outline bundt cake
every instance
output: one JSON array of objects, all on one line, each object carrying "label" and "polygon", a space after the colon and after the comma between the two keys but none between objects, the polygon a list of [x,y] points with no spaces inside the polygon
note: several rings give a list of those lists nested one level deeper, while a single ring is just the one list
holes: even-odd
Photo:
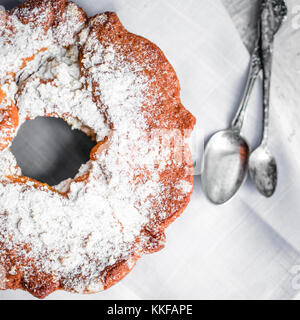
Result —
[{"label": "bundt cake", "polygon": [[[195,124],[195,118],[181,105],[179,84],[176,74],[160,49],[148,40],[128,32],[122,25],[115,13],[107,12],[88,18],[83,10],[73,3],[62,0],[28,0],[9,12],[0,10],[0,289],[24,289],[40,299],[58,289],[83,293],[92,293],[106,289],[124,277],[133,267],[142,254],[158,251],[164,246],[165,238],[164,229],[187,207],[193,187],[193,165],[187,140]],[[97,144],[91,151],[90,160],[82,166],[76,176],[53,187],[24,176],[9,148],[20,127],[25,121],[40,116],[63,118],[72,128],[79,129],[96,140]]]}]

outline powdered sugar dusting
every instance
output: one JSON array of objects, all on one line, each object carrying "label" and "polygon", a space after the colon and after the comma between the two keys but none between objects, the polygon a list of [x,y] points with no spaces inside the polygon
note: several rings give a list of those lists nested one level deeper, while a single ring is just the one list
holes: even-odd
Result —
[{"label": "powdered sugar dusting", "polygon": [[78,7],[73,3],[68,3],[67,7],[63,14],[62,19],[62,20],[55,29],[54,32],[55,37],[57,38],[62,46],[69,46],[73,44],[74,44],[75,39],[74,35],[76,35],[82,30],[84,23],[85,22],[80,20],[81,16],[78,16]]},{"label": "powdered sugar dusting", "polygon": [[103,114],[100,112],[93,100],[92,94],[90,90],[84,88],[85,79],[81,78],[78,60],[78,50],[75,46],[67,50],[62,50],[62,55],[45,62],[39,69],[39,70],[25,80],[21,91],[17,96],[17,104],[19,108],[20,122],[22,123],[28,119],[32,119],[38,116],[42,116],[46,114],[56,116],[63,118],[75,129],[80,129],[83,124],[93,130],[97,136],[97,140],[100,141],[108,134],[109,129],[105,122]]}]

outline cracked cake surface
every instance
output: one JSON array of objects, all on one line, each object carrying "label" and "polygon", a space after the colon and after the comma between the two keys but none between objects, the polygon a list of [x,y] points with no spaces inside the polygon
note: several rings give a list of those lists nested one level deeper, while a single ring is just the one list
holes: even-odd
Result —
[{"label": "cracked cake surface", "polygon": [[[193,165],[187,140],[195,124],[195,118],[181,105],[179,84],[176,74],[160,49],[145,38],[130,33],[123,27],[115,13],[107,12],[88,18],[83,10],[73,3],[62,0],[29,0],[9,12],[4,10],[0,12],[0,289],[24,289],[41,299],[57,289],[83,293],[92,293],[106,289],[124,277],[133,267],[143,253],[152,253],[163,248],[165,241],[164,229],[182,213],[189,201],[193,186]],[[24,176],[9,148],[20,127],[25,121],[40,116],[63,118],[72,128],[80,129],[98,142],[91,152],[89,161],[81,167],[76,176],[52,187]]]}]

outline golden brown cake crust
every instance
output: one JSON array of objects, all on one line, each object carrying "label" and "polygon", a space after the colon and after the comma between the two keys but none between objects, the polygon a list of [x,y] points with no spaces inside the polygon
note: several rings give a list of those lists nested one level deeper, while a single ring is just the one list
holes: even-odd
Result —
[{"label": "golden brown cake crust", "polygon": [[[94,101],[104,117],[113,135],[115,127],[114,119],[104,98],[102,81],[97,81],[97,72],[92,71],[102,63],[91,66],[85,62],[88,55],[93,59],[99,52],[91,48],[88,40],[93,39],[93,47],[101,46],[101,52],[109,52],[113,47],[115,57],[122,57],[122,65],[139,67],[136,72],[141,79],[147,79],[147,88],[141,109],[141,114],[146,122],[145,130],[148,138],[143,142],[147,144],[151,139],[151,135],[156,132],[167,139],[166,143],[170,149],[169,160],[162,169],[150,170],[146,167],[138,171],[132,180],[132,184],[143,185],[153,180],[153,172],[157,173],[158,177],[155,183],[159,183],[161,190],[159,197],[150,195],[146,198],[151,211],[151,217],[136,237],[127,255],[103,269],[99,268],[99,283],[81,288],[80,292],[87,293],[96,292],[108,288],[123,278],[133,267],[142,254],[155,252],[163,248],[165,240],[164,229],[183,212],[189,202],[193,183],[193,169],[190,151],[186,140],[194,127],[195,119],[180,103],[180,86],[175,72],[160,49],[148,40],[129,32],[123,27],[116,14],[111,12],[100,14],[88,19],[82,9],[76,7],[77,20],[84,24],[86,34],[82,40],[75,31],[73,37],[63,40],[64,47],[68,47],[73,40],[78,44],[80,70],[86,87],[90,86]],[[42,272],[36,260],[25,254],[33,249],[25,242],[22,249],[24,253],[20,258],[20,245],[10,248],[0,241],[0,289],[24,289],[40,299],[57,290],[80,291],[64,275],[60,276]],[[45,32],[51,29],[54,34],[69,16],[63,15],[69,3],[62,0],[29,0],[12,11],[9,15],[16,15],[23,24],[32,24],[33,29],[42,25]],[[0,150],[5,150],[13,138],[19,125],[17,108],[19,99],[16,103],[7,103],[6,115],[0,123],[0,132],[8,131],[8,134],[0,136]],[[57,195],[68,200],[71,190],[59,191],[47,185],[16,174],[6,176],[6,180],[1,182],[2,186],[17,185],[39,190],[46,193],[51,197]],[[111,140],[106,137],[91,151],[91,162],[97,162],[110,152]],[[88,185],[91,181],[92,172],[88,171],[74,179],[73,184],[82,183]],[[5,21],[9,16],[8,12],[0,14],[0,31],[9,27]],[[44,111],[45,116],[61,117],[67,120],[70,115],[66,113],[51,113]],[[31,61],[31,55],[23,62],[22,69]],[[8,99],[0,88],[0,100]],[[18,98],[27,90],[19,88]],[[119,66],[116,62],[114,72],[118,72]],[[4,217],[10,213],[1,212],[0,216]],[[27,119],[33,118],[35,115],[28,114]],[[178,187],[179,182],[183,184],[182,189]],[[83,277],[79,272],[77,280]],[[27,275],[26,268],[32,270]],[[61,35],[57,32],[58,42]],[[137,208],[143,204],[136,203]],[[160,142],[162,150],[165,146]],[[30,78],[24,85],[30,83]],[[183,142],[178,146],[178,140]],[[0,228],[0,233],[5,231]],[[41,54],[37,50],[36,55]],[[51,85],[51,80],[47,84]]]}]

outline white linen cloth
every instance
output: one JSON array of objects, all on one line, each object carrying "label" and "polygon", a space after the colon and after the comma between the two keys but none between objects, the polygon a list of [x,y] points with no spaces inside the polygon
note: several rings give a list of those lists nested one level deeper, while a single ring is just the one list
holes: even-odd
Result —
[{"label": "white linen cloth", "polygon": [[[300,191],[299,146],[298,117],[295,110],[289,109],[288,99],[279,96],[275,86],[279,86],[280,82],[274,80],[272,96],[270,148],[278,160],[279,174],[278,190],[272,199],[266,199],[259,195],[249,181],[232,201],[222,206],[214,206],[207,201],[201,190],[199,175],[195,177],[195,188],[190,204],[181,217],[168,228],[166,248],[155,254],[143,256],[129,275],[107,291],[92,295],[78,295],[62,292],[51,294],[47,299],[247,299],[293,299],[300,288],[297,282],[300,262],[300,211],[298,207]],[[74,0],[91,15],[108,10],[117,12],[122,22],[129,31],[142,35],[156,43],[164,52],[176,71],[181,82],[183,104],[196,116],[198,133],[206,139],[213,133],[228,126],[237,108],[245,83],[248,68],[249,56],[226,10],[219,0],[88,0]],[[254,148],[259,141],[261,126],[261,81],[258,81],[251,99],[244,133]],[[0,292],[0,300],[9,299],[36,299],[29,294],[19,290]],[[284,31],[278,35],[278,43],[284,36]],[[4,6],[8,1],[0,1]],[[200,159],[200,153],[195,156]],[[281,74],[277,67],[277,74]]]}]

